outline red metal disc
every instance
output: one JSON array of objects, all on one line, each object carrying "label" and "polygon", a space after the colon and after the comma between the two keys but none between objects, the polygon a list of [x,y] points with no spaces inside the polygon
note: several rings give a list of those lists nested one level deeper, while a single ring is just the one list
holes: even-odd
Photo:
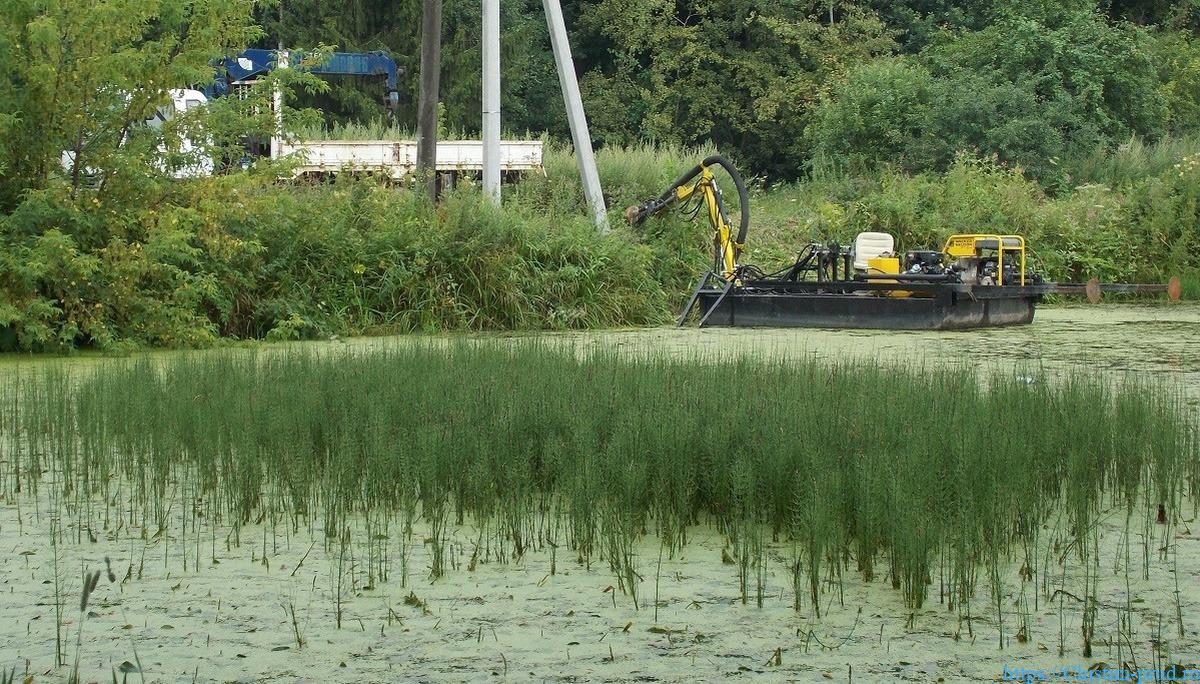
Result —
[{"label": "red metal disc", "polygon": [[1182,288],[1180,280],[1177,276],[1172,276],[1168,282],[1166,291],[1171,302],[1178,302],[1182,293]]}]

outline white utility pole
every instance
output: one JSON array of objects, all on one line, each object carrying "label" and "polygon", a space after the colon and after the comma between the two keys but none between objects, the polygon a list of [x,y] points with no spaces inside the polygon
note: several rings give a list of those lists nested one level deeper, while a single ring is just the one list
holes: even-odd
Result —
[{"label": "white utility pole", "polygon": [[[270,155],[271,159],[278,158],[281,154],[284,133],[283,122],[283,99],[280,87],[276,83],[272,95],[272,101],[275,133],[272,137]],[[289,65],[289,52],[281,48],[276,52],[278,69],[287,69]]]},{"label": "white utility pole", "polygon": [[501,78],[500,71],[500,11],[499,0],[483,0],[483,25],[482,56],[483,65],[482,102],[483,192],[499,205],[501,197],[500,170],[500,144],[501,126],[500,93]]},{"label": "white utility pole", "polygon": [[543,0],[544,7],[559,78],[584,191],[594,223],[602,231],[607,231],[606,207],[602,193],[586,118],[582,103],[570,49],[568,37],[559,0]]}]

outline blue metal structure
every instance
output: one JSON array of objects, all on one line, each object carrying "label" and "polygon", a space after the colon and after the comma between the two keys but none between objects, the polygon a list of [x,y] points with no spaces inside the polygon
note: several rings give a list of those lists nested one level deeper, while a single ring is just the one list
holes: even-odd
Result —
[{"label": "blue metal structure", "polygon": [[[332,75],[385,76],[388,93],[385,100],[387,106],[394,109],[398,103],[398,85],[399,69],[395,61],[385,52],[376,52],[353,53],[335,52],[322,64],[305,68],[311,73]],[[219,64],[215,81],[204,90],[206,97],[213,98],[227,95],[232,85],[240,81],[249,80],[269,72],[277,66],[276,50],[252,48],[244,51],[235,57],[223,59]],[[303,52],[292,53],[293,64],[298,63],[304,58]]]}]

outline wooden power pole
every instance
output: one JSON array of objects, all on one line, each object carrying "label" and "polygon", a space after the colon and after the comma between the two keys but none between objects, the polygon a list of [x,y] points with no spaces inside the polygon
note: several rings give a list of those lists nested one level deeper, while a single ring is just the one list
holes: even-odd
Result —
[{"label": "wooden power pole", "polygon": [[420,182],[424,183],[431,199],[437,201],[437,189],[436,153],[437,145],[437,113],[439,98],[441,28],[442,0],[423,0],[421,34],[420,73],[418,104],[418,148],[417,171]]}]

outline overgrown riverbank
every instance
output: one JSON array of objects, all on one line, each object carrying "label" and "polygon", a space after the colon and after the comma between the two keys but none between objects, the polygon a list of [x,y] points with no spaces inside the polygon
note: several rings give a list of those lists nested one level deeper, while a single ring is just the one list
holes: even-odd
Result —
[{"label": "overgrown riverbank", "polygon": [[[573,159],[563,146],[548,147],[545,176],[531,175],[508,189],[503,210],[486,206],[468,184],[434,208],[409,189],[349,177],[324,186],[279,183],[272,169],[186,182],[154,181],[72,194],[63,186],[30,192],[11,214],[0,218],[0,350],[63,350],[81,346],[206,346],[222,338],[283,339],[425,330],[562,329],[644,325],[665,322],[706,260],[710,242],[706,226],[672,215],[635,230],[619,225],[602,237],[586,222]],[[1024,234],[1035,250],[1035,266],[1052,278],[1158,281],[1179,273],[1195,298],[1200,234],[1200,161],[1184,142],[1148,149],[1132,144],[1093,165],[1087,184],[1052,197],[1019,170],[961,157],[945,174],[908,175],[887,171],[868,177],[819,177],[807,183],[756,188],[747,260],[767,266],[783,263],[808,241],[850,240],[861,229],[894,232],[902,248],[939,244],[948,233],[983,229]],[[650,198],[709,151],[646,147],[600,150],[598,161],[614,224],[623,207]]]}]

